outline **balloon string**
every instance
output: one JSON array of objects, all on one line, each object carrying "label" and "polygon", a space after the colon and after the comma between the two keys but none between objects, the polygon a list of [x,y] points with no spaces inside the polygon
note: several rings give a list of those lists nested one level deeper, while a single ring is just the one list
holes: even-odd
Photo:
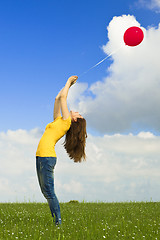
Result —
[{"label": "balloon string", "polygon": [[111,53],[106,57],[96,64],[84,72],[79,75],[79,77],[83,76],[84,75],[90,71],[92,69],[96,67],[108,58],[114,54],[122,48],[124,46],[122,46],[120,47]]}]

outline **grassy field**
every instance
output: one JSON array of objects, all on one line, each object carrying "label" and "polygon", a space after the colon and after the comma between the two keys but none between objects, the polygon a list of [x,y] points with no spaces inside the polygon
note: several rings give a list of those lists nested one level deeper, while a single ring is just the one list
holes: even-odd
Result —
[{"label": "grassy field", "polygon": [[61,227],[54,226],[49,208],[47,203],[0,203],[0,240],[7,239],[9,240],[14,239],[26,239],[63,240],[96,240],[107,239],[111,240],[118,239],[152,240],[153,239],[160,240],[160,202],[155,203],[153,202],[130,202],[126,203],[60,203],[62,218],[62,223]]}]

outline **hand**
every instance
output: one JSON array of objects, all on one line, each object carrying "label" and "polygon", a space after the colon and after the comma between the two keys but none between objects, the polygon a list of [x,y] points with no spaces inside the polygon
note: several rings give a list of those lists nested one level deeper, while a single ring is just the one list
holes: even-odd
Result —
[{"label": "hand", "polygon": [[71,76],[68,80],[70,84],[70,88],[73,84],[75,84],[78,78],[78,76]]}]

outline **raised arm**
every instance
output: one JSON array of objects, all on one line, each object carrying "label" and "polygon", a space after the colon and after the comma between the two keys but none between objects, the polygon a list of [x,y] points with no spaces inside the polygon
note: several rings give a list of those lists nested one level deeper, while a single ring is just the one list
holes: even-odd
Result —
[{"label": "raised arm", "polygon": [[60,93],[60,97],[62,97],[62,96],[67,98],[68,94],[68,91],[71,86],[77,81],[78,77],[76,76],[72,76],[69,78],[68,79],[65,86],[60,92],[59,95]]},{"label": "raised arm", "polygon": [[62,90],[60,96],[60,102],[61,106],[62,116],[64,120],[68,119],[68,118],[70,115],[70,113],[67,106],[67,101],[68,91],[71,86],[75,83],[78,78],[77,76],[74,76],[70,77],[67,81],[67,82],[65,86]]},{"label": "raised arm", "polygon": [[54,121],[57,117],[61,116],[60,110],[61,108],[63,118],[64,120],[68,118],[70,113],[69,112],[67,105],[67,101],[68,91],[71,86],[77,81],[78,77],[76,76],[71,76],[67,81],[65,86],[58,94],[55,99],[54,110]]},{"label": "raised arm", "polygon": [[57,117],[61,116],[61,112],[60,111],[61,107],[60,98],[55,98],[54,109],[54,111],[53,115],[54,121]]}]

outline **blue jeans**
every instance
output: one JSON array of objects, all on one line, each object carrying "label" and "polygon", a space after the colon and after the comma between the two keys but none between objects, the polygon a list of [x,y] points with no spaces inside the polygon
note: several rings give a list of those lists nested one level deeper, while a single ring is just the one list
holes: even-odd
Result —
[{"label": "blue jeans", "polygon": [[57,158],[55,157],[41,157],[37,156],[36,159],[36,166],[39,184],[42,192],[45,198],[47,199],[50,209],[53,219],[55,214],[55,221],[56,225],[59,224],[61,224],[61,216],[59,202],[55,194],[54,189],[54,166],[55,168]]}]

